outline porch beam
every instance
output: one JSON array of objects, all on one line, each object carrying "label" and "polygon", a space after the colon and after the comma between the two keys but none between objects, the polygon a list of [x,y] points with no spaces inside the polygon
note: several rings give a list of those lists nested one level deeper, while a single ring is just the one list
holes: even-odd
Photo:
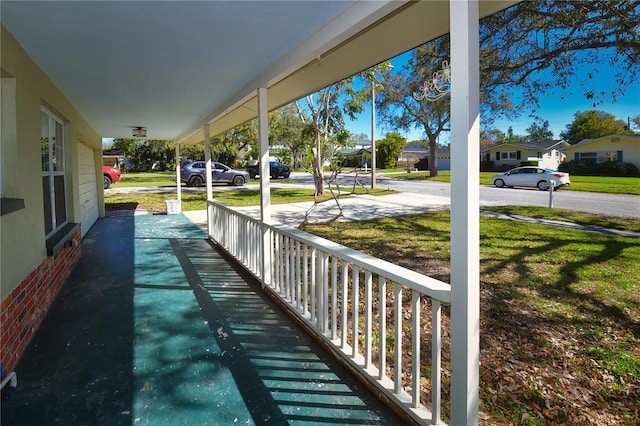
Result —
[{"label": "porch beam", "polygon": [[451,392],[451,425],[477,425],[479,406],[479,161],[479,1],[463,1],[453,0],[449,2],[450,14],[451,62],[451,283],[451,357],[452,369]]}]

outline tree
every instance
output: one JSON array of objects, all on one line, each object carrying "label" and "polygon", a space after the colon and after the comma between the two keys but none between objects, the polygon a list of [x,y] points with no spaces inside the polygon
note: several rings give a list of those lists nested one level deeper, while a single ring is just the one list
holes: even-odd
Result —
[{"label": "tree", "polygon": [[239,152],[251,145],[255,145],[258,138],[257,120],[255,119],[242,124],[211,138],[211,143],[212,159],[226,164],[233,167],[235,165]]},{"label": "tree", "polygon": [[370,137],[366,134],[362,133],[358,134],[356,134],[352,135],[351,142],[355,145],[360,145],[369,144],[371,141]]},{"label": "tree", "polygon": [[567,125],[567,131],[561,132],[560,137],[569,143],[574,144],[586,139],[591,139],[613,134],[633,134],[625,128],[627,124],[625,121],[616,119],[612,114],[603,111],[589,110],[590,111],[578,112],[575,113],[573,122]]},{"label": "tree", "polygon": [[381,82],[384,90],[380,91],[377,100],[381,116],[393,129],[408,131],[412,129],[421,129],[427,137],[429,142],[429,166],[430,176],[437,176],[437,142],[439,134],[447,129],[450,117],[450,100],[448,96],[435,101],[419,101],[413,95],[421,90],[425,76],[433,75],[448,56],[449,36],[444,36],[414,50],[408,62],[398,73],[387,75]]},{"label": "tree", "polygon": [[[298,113],[294,104],[290,104],[269,113],[269,142],[271,146],[279,146],[286,149],[290,152],[289,156],[293,168],[297,168],[302,166],[307,152],[311,146],[311,139],[304,134],[305,124]],[[281,152],[280,157],[284,156]]]},{"label": "tree", "polygon": [[[486,99],[499,99],[506,96],[510,98],[514,87],[521,95],[521,102],[517,106],[519,110],[539,106],[538,95],[556,90],[564,91],[578,79],[584,89],[583,96],[594,100],[594,104],[605,97],[612,102],[640,77],[640,39],[639,34],[640,0],[559,1],[548,0],[531,2],[526,1],[487,17],[481,23],[481,83]],[[616,68],[616,75],[607,91],[595,90],[602,82],[598,75],[599,67]],[[589,72],[582,76],[577,73],[585,64],[589,64]]]},{"label": "tree", "polygon": [[553,138],[553,132],[549,128],[549,121],[545,120],[538,119],[531,124],[526,130],[528,134],[528,140],[531,142],[539,141],[552,140]]},{"label": "tree", "polygon": [[127,158],[132,161],[136,169],[144,171],[151,169],[155,164],[159,170],[165,170],[171,167],[175,164],[175,145],[173,141],[161,140],[123,139],[115,139],[113,143],[113,149],[122,150]]},{"label": "tree", "polygon": [[335,148],[347,145],[350,134],[345,128],[345,114],[355,120],[355,114],[364,111],[362,95],[355,90],[352,84],[355,77],[352,76],[305,97],[306,104],[304,109],[297,100],[295,103],[299,116],[306,126],[304,134],[312,138],[312,163],[315,188],[315,195],[324,195],[324,184],[323,165],[326,158],[333,155]]},{"label": "tree", "polygon": [[377,160],[381,168],[391,168],[395,167],[400,153],[408,141],[399,133],[392,132],[394,133],[387,133],[384,138],[377,141]]}]

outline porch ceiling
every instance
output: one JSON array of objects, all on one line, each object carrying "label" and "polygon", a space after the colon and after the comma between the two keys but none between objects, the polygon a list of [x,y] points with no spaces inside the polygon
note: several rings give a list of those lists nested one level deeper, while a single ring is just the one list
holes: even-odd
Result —
[{"label": "porch ceiling", "polygon": [[[148,128],[148,138],[175,139],[191,145],[202,140],[201,126],[209,122],[214,135],[256,116],[255,88],[269,87],[269,108],[273,109],[438,36],[448,31],[448,1],[409,2],[397,1],[135,1],[32,2],[3,0],[0,4],[0,16],[3,24],[16,38],[35,61],[103,137],[131,138],[131,127],[142,126]],[[516,1],[480,1],[480,15],[484,16],[511,5]]]}]

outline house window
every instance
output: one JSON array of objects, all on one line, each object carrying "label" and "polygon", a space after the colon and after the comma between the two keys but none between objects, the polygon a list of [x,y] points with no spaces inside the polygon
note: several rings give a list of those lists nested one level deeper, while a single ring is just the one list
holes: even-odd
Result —
[{"label": "house window", "polygon": [[598,152],[598,163],[602,163],[610,161],[617,161],[617,152],[615,151],[610,151],[606,152]]},{"label": "house window", "polygon": [[517,152],[515,151],[504,151],[500,152],[500,159],[503,160],[513,160],[517,159]]},{"label": "house window", "polygon": [[537,153],[537,157],[538,159],[542,159],[543,155],[543,153],[539,151]]},{"label": "house window", "polygon": [[552,157],[552,153],[550,151],[547,153],[547,157],[550,158]]},{"label": "house window", "polygon": [[41,111],[41,157],[45,233],[47,238],[67,223],[66,198],[66,187],[64,157],[64,123],[43,107]]},{"label": "house window", "polygon": [[596,162],[597,160],[597,153],[595,152],[582,152],[584,153],[580,153],[580,160],[591,161]]},{"label": "house window", "polygon": [[556,158],[560,158],[560,153],[559,151],[555,151],[555,156]]}]

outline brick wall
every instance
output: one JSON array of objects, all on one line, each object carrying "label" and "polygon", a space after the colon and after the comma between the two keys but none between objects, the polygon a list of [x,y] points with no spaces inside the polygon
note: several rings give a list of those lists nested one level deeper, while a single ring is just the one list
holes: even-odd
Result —
[{"label": "brick wall", "polygon": [[4,374],[14,369],[34,334],[40,325],[63,284],[66,280],[80,257],[81,249],[81,234],[79,226],[77,232],[73,234],[70,240],[72,244],[61,249],[54,255],[46,257],[2,302],[0,313],[0,360]]}]

